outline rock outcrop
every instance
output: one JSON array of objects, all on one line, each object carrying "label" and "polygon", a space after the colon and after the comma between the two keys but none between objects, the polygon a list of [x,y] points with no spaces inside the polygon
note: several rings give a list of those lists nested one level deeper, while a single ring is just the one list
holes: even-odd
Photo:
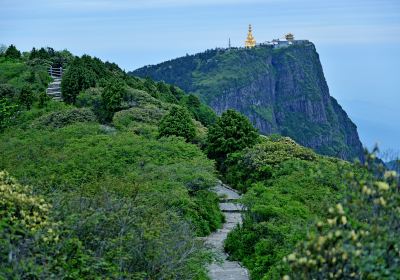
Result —
[{"label": "rock outcrop", "polygon": [[324,76],[318,53],[312,43],[305,43],[275,50],[270,46],[260,46],[250,49],[235,49],[213,50],[198,54],[179,58],[156,65],[143,67],[130,74],[143,77],[148,76],[156,80],[160,80],[177,85],[186,91],[197,95],[219,114],[228,109],[234,109],[246,115],[260,132],[264,134],[271,134],[275,133],[290,137],[305,146],[312,148],[319,153],[350,160],[363,158],[363,148],[357,132],[357,128],[334,98],[330,96],[329,89]]}]

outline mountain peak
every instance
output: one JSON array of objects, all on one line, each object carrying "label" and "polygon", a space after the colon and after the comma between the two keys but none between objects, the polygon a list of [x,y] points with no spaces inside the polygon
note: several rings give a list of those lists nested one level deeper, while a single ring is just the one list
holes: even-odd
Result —
[{"label": "mountain peak", "polygon": [[144,77],[148,76],[156,80],[160,80],[177,85],[186,91],[195,94],[207,103],[219,114],[229,109],[234,109],[246,115],[262,134],[271,134],[276,133],[291,137],[301,144],[311,148],[322,154],[333,156],[349,160],[362,159],[363,155],[363,150],[356,127],[336,100],[331,96],[316,49],[313,43],[307,40],[285,41],[276,40],[272,43],[260,44],[253,48],[216,49],[167,61],[156,65],[143,67],[130,73],[134,75]]}]

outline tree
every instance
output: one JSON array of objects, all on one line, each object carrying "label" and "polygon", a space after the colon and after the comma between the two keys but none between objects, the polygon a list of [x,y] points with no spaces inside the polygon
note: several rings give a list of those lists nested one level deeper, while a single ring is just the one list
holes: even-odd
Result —
[{"label": "tree", "polygon": [[226,158],[228,154],[241,150],[247,147],[251,147],[258,142],[258,135],[257,131],[246,117],[239,113],[233,110],[226,110],[217,121],[209,130],[207,138],[207,152],[210,158],[217,159],[220,163]]},{"label": "tree", "polygon": [[13,58],[17,59],[21,57],[21,53],[12,43],[7,49],[5,53],[5,56],[9,58]]},{"label": "tree", "polygon": [[125,83],[120,79],[116,77],[112,77],[107,83],[101,95],[103,104],[105,109],[107,113],[107,120],[110,120],[114,114],[118,109],[120,109],[122,103],[125,90]]},{"label": "tree", "polygon": [[30,53],[29,58],[31,60],[37,58],[37,55],[38,53],[35,47],[33,47]]},{"label": "tree", "polygon": [[212,125],[216,122],[217,116],[213,110],[209,107],[206,105],[201,103],[200,99],[196,96],[192,94],[188,94],[190,95],[187,95],[183,98],[181,103],[185,105],[188,110],[193,116],[196,120],[200,122],[207,127],[211,126]]},{"label": "tree", "polygon": [[196,134],[195,126],[191,117],[189,113],[184,108],[175,106],[170,110],[168,114],[163,117],[160,123],[159,128],[159,137],[177,136],[184,137],[188,141],[192,141]]},{"label": "tree", "polygon": [[201,103],[198,97],[192,94],[190,94],[188,95],[187,104],[189,107],[198,108],[200,107]]},{"label": "tree", "polygon": [[79,58],[76,58],[71,64],[70,66],[64,74],[62,80],[61,85],[62,95],[65,102],[72,104],[75,104],[76,98],[80,91],[95,86],[96,82],[96,76],[92,70],[85,67],[85,64],[82,63]]},{"label": "tree", "polygon": [[34,100],[34,96],[32,90],[30,86],[24,86],[21,90],[18,97],[18,100],[20,104],[25,106],[28,110],[30,110]]}]

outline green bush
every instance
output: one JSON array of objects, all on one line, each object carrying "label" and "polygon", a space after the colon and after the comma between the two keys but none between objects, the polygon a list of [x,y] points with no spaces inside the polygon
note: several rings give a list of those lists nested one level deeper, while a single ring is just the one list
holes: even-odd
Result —
[{"label": "green bush", "polygon": [[0,84],[0,98],[8,98],[12,99],[16,97],[17,93],[17,90],[13,86],[6,84]]},{"label": "green bush", "polygon": [[63,111],[53,112],[49,114],[42,116],[36,120],[33,125],[37,127],[60,128],[74,123],[85,122],[96,122],[96,117],[93,112],[89,109],[85,108],[79,109],[75,108]]},{"label": "green bush", "polygon": [[143,108],[139,107],[134,107],[127,110],[123,110],[116,113],[113,119],[113,123],[116,127],[120,129],[128,127],[132,122],[138,122],[142,123],[147,124],[157,125],[166,113],[166,111],[160,108],[153,105],[149,105]]},{"label": "green bush", "polygon": [[12,123],[12,120],[16,112],[17,112],[18,106],[12,103],[5,98],[0,98],[0,132],[7,127]]},{"label": "green bush", "polygon": [[233,259],[242,261],[245,266],[249,268],[253,279],[281,279],[289,270],[289,265],[283,262],[283,258],[293,251],[297,244],[306,238],[309,226],[316,220],[326,218],[329,205],[336,203],[342,198],[344,189],[345,173],[349,171],[359,171],[348,163],[340,160],[318,156],[308,149],[300,146],[288,138],[279,138],[273,137],[264,139],[258,145],[230,155],[226,162],[227,168],[226,177],[232,186],[246,192],[242,202],[248,209],[244,216],[243,225],[235,229],[229,234],[225,244],[225,249]]},{"label": "green bush", "polygon": [[125,90],[125,86],[124,82],[120,79],[114,77],[107,81],[107,82],[101,94],[102,102],[107,113],[107,119],[108,121],[112,119],[112,117],[116,111],[118,111],[121,107]]},{"label": "green bush", "polygon": [[153,105],[165,109],[165,103],[163,103],[159,100],[153,97],[148,93],[142,90],[133,88],[128,88],[125,93],[124,100],[122,106],[124,109],[128,109],[132,107],[142,107],[148,105]]},{"label": "green bush", "polygon": [[35,99],[34,95],[30,86],[24,86],[21,90],[18,96],[18,100],[19,104],[20,104],[27,108],[26,109],[30,110]]},{"label": "green bush", "polygon": [[[68,240],[74,237],[81,242],[84,253],[98,260],[93,264],[105,270],[102,278],[149,279],[206,279],[204,268],[206,262],[210,259],[201,242],[196,236],[205,236],[221,225],[223,217],[218,207],[218,196],[208,189],[216,183],[213,164],[195,145],[189,144],[180,138],[170,137],[157,140],[135,135],[130,132],[116,131],[110,134],[97,124],[89,123],[76,123],[56,129],[36,129],[32,128],[8,130],[0,136],[0,168],[6,168],[25,184],[34,185],[36,193],[41,193],[53,202],[53,209],[54,220],[63,221],[66,228],[71,230]],[[91,264],[78,265],[83,269],[92,269]]]},{"label": "green bush", "polygon": [[370,173],[360,178],[355,177],[354,174],[349,173],[349,182],[345,191],[345,195],[342,201],[329,209],[329,216],[316,224],[316,229],[311,231],[306,242],[300,244],[296,250],[284,258],[291,266],[290,276],[295,279],[398,279],[400,275],[400,237],[399,233],[400,223],[400,203],[399,184],[396,172],[392,171],[386,171],[374,172],[375,158],[370,156],[366,166],[378,176],[371,176]]},{"label": "green bush", "polygon": [[79,58],[76,58],[67,69],[63,75],[61,85],[62,94],[64,101],[68,103],[75,104],[77,95],[78,96],[79,92],[85,89],[95,86],[96,82],[96,76],[93,70],[87,67],[83,64]]},{"label": "green bush", "polygon": [[229,184],[239,190],[246,191],[246,188],[261,180],[266,180],[271,178],[273,173],[273,168],[286,161],[295,159],[313,161],[317,159],[317,155],[310,149],[301,146],[288,137],[265,137],[263,136],[260,143],[251,148],[247,148],[240,152],[230,154],[226,161],[227,170],[225,178]]},{"label": "green bush", "polygon": [[[1,171],[0,176],[0,278],[5,279],[94,279],[98,277],[99,267],[91,267],[91,258],[83,253],[82,246],[79,240],[66,236],[66,232],[61,230],[61,223],[53,220],[50,215],[52,208],[41,196],[33,195],[30,187],[20,185],[5,172]],[[107,275],[104,269],[101,274]]]},{"label": "green bush", "polygon": [[18,91],[19,90],[26,86],[29,86],[35,94],[43,91],[47,88],[50,78],[47,72],[47,67],[44,63],[39,63],[36,65],[30,65],[29,63],[19,59],[11,59],[4,57],[0,57],[0,84],[6,84],[14,88]]},{"label": "green bush", "polygon": [[183,137],[187,141],[191,141],[196,135],[196,131],[195,126],[192,119],[189,114],[184,108],[178,107],[172,107],[168,114],[163,117],[159,125],[159,137],[178,136]]},{"label": "green bush", "polygon": [[194,95],[190,94],[181,98],[181,104],[187,108],[188,110],[196,120],[200,122],[207,127],[212,125],[216,122],[217,118],[216,114],[211,108],[204,104],[200,102],[199,98]]},{"label": "green bush", "polygon": [[209,157],[221,161],[225,159],[229,153],[237,152],[247,147],[250,147],[257,143],[259,137],[257,131],[246,117],[239,113],[233,110],[228,110],[221,115],[221,116],[213,126],[209,130],[207,140],[207,152]]}]

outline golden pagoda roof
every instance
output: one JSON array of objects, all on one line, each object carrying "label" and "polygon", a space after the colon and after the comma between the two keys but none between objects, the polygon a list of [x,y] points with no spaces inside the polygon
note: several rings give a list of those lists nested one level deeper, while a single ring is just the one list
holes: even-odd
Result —
[{"label": "golden pagoda roof", "polygon": [[251,48],[255,46],[256,46],[256,41],[252,33],[252,27],[250,23],[249,26],[246,42],[245,40],[245,47],[247,48]]},{"label": "golden pagoda roof", "polygon": [[285,36],[285,39],[289,41],[292,40],[294,40],[294,34],[293,34],[289,32],[289,34],[288,32]]}]

